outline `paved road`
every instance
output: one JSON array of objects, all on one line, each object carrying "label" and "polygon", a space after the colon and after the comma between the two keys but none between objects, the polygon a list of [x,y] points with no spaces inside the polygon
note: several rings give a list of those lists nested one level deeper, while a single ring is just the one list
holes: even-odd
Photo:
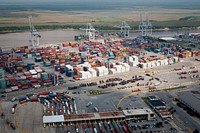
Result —
[{"label": "paved road", "polygon": [[174,122],[183,130],[190,128],[191,129],[199,129],[200,131],[200,123],[198,122],[194,119],[182,109],[175,104],[172,99],[171,97],[170,99],[170,93],[168,92],[159,92],[155,94],[157,95],[166,102],[169,107],[172,107],[177,110],[176,111],[174,114]]}]

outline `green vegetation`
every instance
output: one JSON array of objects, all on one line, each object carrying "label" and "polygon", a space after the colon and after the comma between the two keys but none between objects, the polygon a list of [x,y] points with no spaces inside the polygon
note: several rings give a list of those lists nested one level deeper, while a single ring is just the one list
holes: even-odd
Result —
[{"label": "green vegetation", "polygon": [[147,104],[147,97],[142,97],[141,99]]},{"label": "green vegetation", "polygon": [[[128,10],[117,11],[119,10],[96,10],[92,11],[88,10],[80,11],[67,11],[33,10],[18,10],[14,11],[6,10],[2,10],[0,16],[0,33],[4,33],[24,31],[29,31],[28,16],[30,15],[34,16],[32,20],[35,27],[39,30],[44,30],[67,29],[69,28],[78,29],[86,27],[86,23],[92,23],[96,30],[121,30],[118,28],[114,28],[114,26],[119,26],[124,19],[130,26],[132,30],[138,30],[139,20],[138,10],[132,10],[126,9]],[[200,16],[198,16],[200,10],[193,10],[175,9],[171,10],[161,9],[149,9],[150,12],[152,12],[150,16],[150,21],[153,25],[153,29],[163,29],[167,28],[172,30],[176,29],[189,28],[195,28],[200,27]],[[123,16],[117,14],[122,12],[126,15]]]},{"label": "green vegetation", "polygon": [[187,17],[181,18],[178,20],[183,21],[185,20],[190,21],[195,21],[193,20],[198,21],[200,21],[200,16],[189,16]]},{"label": "green vegetation", "polygon": [[179,87],[167,88],[163,90],[168,91],[176,89],[182,89],[187,87],[185,86],[179,86]]},{"label": "green vegetation", "polygon": [[[156,21],[152,22],[153,26],[153,29],[163,29],[167,27],[167,28],[174,29],[180,29],[184,27],[191,28],[196,28],[200,26],[200,22],[198,21],[179,21],[173,20],[175,21]],[[44,30],[51,29],[49,30],[62,29],[66,29],[70,28],[75,29],[79,29],[85,27],[86,27],[86,23],[71,23],[65,24],[57,22],[49,22],[38,25],[36,23],[35,25],[36,29],[40,30]],[[0,33],[14,32],[23,31],[28,31],[29,29],[28,23],[27,26],[26,26],[22,24],[23,25],[9,26],[4,26],[0,28]],[[103,21],[100,25],[100,23],[93,23],[93,27],[94,26],[96,30],[117,30],[117,28],[114,28],[111,22],[109,23],[105,23]],[[138,30],[138,26],[139,22],[127,22],[131,24],[130,25],[132,29]],[[1,24],[4,24],[2,21]],[[120,25],[120,22],[119,23]]]}]

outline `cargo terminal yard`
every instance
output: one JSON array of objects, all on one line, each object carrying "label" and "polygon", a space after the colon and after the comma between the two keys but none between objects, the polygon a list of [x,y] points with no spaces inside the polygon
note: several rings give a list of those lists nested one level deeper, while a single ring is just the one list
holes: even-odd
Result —
[{"label": "cargo terminal yard", "polygon": [[[192,99],[198,99],[200,92],[200,66],[200,50],[196,47],[191,48],[180,44],[180,37],[184,43],[189,43],[181,36],[174,38],[165,37],[161,38],[142,37],[132,38],[123,38],[117,34],[100,33],[88,41],[83,35],[75,36],[75,41],[49,45],[42,45],[33,47],[27,46],[14,48],[8,51],[0,50],[0,86],[1,94],[0,111],[1,115],[0,122],[0,131],[6,133],[27,132],[34,133],[38,132],[47,133],[55,132],[62,133],[105,133],[160,132],[176,132],[189,133],[195,130],[200,130],[199,108],[193,108],[198,106],[198,102],[192,102],[186,98],[186,95],[196,96]],[[199,34],[191,35],[196,41],[199,40]]]}]

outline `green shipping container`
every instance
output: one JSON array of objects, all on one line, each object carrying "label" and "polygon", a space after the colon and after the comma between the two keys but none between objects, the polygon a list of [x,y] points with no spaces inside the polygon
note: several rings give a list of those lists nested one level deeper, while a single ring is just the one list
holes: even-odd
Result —
[{"label": "green shipping container", "polygon": [[41,78],[44,80],[48,78],[48,74],[44,72],[42,73],[41,74]]},{"label": "green shipping container", "polygon": [[0,89],[5,89],[6,87],[6,80],[5,79],[1,79],[0,82]]}]

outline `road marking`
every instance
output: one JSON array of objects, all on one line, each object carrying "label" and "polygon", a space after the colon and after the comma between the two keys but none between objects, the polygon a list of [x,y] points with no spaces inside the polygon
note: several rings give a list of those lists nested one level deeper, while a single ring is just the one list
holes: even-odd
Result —
[{"label": "road marking", "polygon": [[134,92],[133,92],[129,94],[120,99],[120,100],[117,105],[117,109],[118,108],[122,101],[127,98],[133,95],[134,94],[136,93]]}]

